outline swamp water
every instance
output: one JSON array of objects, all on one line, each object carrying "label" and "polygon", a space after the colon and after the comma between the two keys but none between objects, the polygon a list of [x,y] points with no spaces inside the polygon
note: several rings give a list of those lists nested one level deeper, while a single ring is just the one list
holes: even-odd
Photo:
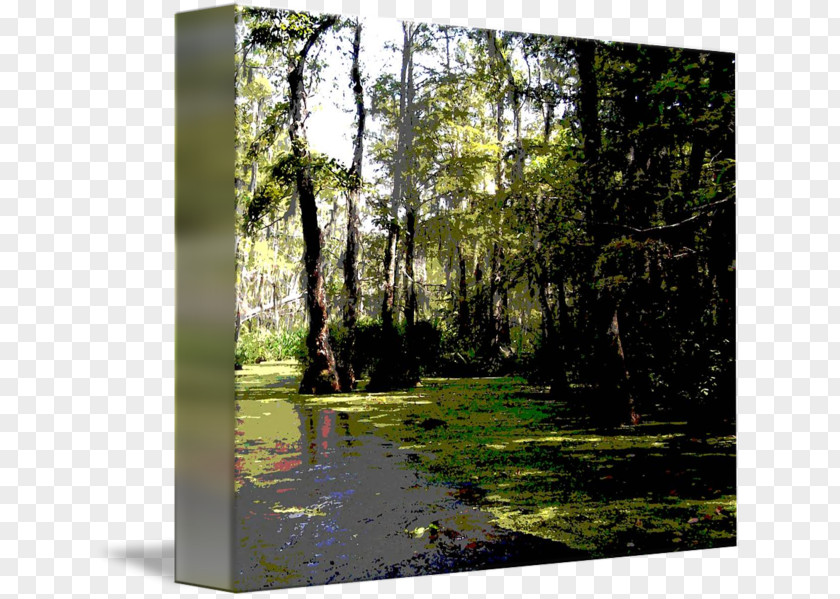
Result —
[{"label": "swamp water", "polygon": [[[246,589],[308,585],[427,574],[734,544],[734,438],[706,439],[700,447],[681,433],[679,423],[659,424],[604,435],[592,429],[569,407],[549,400],[519,379],[424,379],[422,387],[395,393],[356,393],[327,396],[301,396],[296,392],[300,373],[293,362],[252,365],[237,374],[236,423],[236,517],[239,530],[239,587]],[[708,489],[697,486],[698,470],[717,470]],[[732,480],[720,475],[720,465],[731,463]],[[664,480],[638,483],[660,471]]]}]

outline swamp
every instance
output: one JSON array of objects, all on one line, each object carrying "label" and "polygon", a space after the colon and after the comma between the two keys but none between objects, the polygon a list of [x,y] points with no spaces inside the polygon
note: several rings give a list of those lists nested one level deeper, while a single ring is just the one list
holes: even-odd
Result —
[{"label": "swamp", "polygon": [[236,506],[238,586],[244,589],[284,587],[730,546],[735,544],[735,56],[723,53],[257,8],[238,8],[236,63],[236,304],[233,318],[236,383]]}]

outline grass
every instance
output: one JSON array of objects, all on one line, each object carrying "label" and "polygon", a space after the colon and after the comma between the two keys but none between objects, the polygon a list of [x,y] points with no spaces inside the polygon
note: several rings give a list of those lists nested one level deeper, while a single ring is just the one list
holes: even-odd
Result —
[{"label": "grass", "polygon": [[[294,361],[248,366],[238,376],[240,444],[259,445],[261,436],[294,444],[300,437],[300,423],[284,412],[282,418],[259,418],[262,413],[299,407],[332,410],[350,415],[347,433],[355,436],[373,433],[393,443],[395,450],[412,454],[411,466],[424,472],[429,480],[454,486],[461,498],[492,513],[498,526],[555,540],[600,557],[734,545],[736,530],[734,435],[695,439],[688,433],[685,423],[650,420],[644,425],[603,430],[592,426],[586,414],[598,409],[598,405],[578,405],[550,400],[544,391],[516,378],[453,379],[424,379],[422,387],[393,393],[366,393],[363,388],[355,393],[315,397],[297,395],[298,368]],[[264,474],[257,453],[243,468],[255,482]]]}]

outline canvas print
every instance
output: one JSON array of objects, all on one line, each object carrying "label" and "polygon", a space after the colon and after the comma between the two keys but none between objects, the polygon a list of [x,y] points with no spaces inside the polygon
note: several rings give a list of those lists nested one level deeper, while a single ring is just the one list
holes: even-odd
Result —
[{"label": "canvas print", "polygon": [[726,53],[258,8],[236,8],[235,328],[235,577],[240,591],[731,546],[736,542],[735,389],[735,57]]}]

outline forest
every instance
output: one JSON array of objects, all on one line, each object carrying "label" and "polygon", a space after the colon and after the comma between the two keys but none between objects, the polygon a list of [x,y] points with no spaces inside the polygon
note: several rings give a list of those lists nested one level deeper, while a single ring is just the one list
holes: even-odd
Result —
[{"label": "forest", "polygon": [[[629,422],[663,401],[693,417],[729,420],[734,404],[734,58],[727,54],[405,23],[391,52],[397,72],[365,73],[363,26],[335,18],[257,10],[244,13],[250,26],[237,67],[237,210],[239,216],[236,330],[238,363],[298,356],[305,364],[301,392],[319,393],[353,390],[360,376],[379,389],[411,387],[424,375],[477,376],[518,373],[544,384],[561,397],[578,388],[596,388],[609,418]],[[306,102],[315,85],[337,99],[334,90],[351,89],[347,111],[353,111],[352,158],[348,163],[308,147],[307,124],[320,116]],[[325,45],[337,47],[329,56],[345,80],[323,80]]]},{"label": "forest", "polygon": [[[623,452],[614,475],[593,477],[587,491],[622,474],[630,481],[653,462],[632,457],[665,443],[676,474],[684,447],[718,456],[697,468],[712,486],[672,485],[694,501],[709,501],[708,519],[730,518],[701,547],[734,541],[734,515],[715,503],[734,494],[735,367],[735,62],[732,54],[407,22],[389,22],[244,7],[239,12],[236,63],[236,255],[235,364],[241,383],[238,397],[276,398],[374,416],[380,398],[398,418],[376,434],[458,444],[455,422],[472,409],[470,436],[496,427],[522,440],[521,425],[533,418],[531,434],[552,432],[557,447],[599,438],[612,440],[602,448]],[[562,540],[521,515],[543,513],[554,500],[545,488],[545,499],[495,518],[507,528]],[[427,471],[446,480],[501,477],[485,453],[471,456],[478,475],[441,465],[441,453]],[[485,451],[514,446],[512,437],[484,443]],[[641,497],[635,482],[611,497]],[[605,540],[601,554],[615,554],[615,547]],[[530,463],[545,459],[533,454],[519,456]],[[625,539],[622,550],[644,544]],[[572,532],[561,539],[574,548]]]}]

